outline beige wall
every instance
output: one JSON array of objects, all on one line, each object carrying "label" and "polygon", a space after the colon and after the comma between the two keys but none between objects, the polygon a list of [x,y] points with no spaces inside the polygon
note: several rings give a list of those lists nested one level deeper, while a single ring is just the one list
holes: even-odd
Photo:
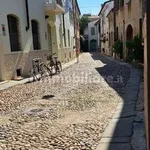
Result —
[{"label": "beige wall", "polygon": [[113,54],[113,50],[114,38],[114,13],[112,10],[107,17],[108,17],[109,25],[109,32],[108,30],[109,34],[109,54],[112,55]]},{"label": "beige wall", "polygon": [[22,73],[23,78],[24,77],[28,77],[32,67],[32,60],[36,58],[41,58],[43,62],[44,60],[46,63],[46,56],[43,55],[48,54],[49,54],[49,51],[48,50],[42,51],[43,50],[39,51],[33,51],[29,53],[23,53],[9,54],[5,55],[5,75],[7,80],[8,80],[12,79],[16,77],[16,71],[17,69],[21,69]]},{"label": "beige wall", "polygon": [[[133,37],[137,35],[138,33],[139,35],[139,19],[142,18],[142,1],[140,0],[134,0],[134,1],[132,0],[131,2],[127,4],[125,1],[124,7],[119,9],[119,10],[116,14],[116,25],[118,28],[118,35],[119,39],[123,41],[125,43],[126,42],[126,38],[127,34],[126,33],[128,25],[131,25],[133,29]],[[125,59],[126,57],[126,47],[124,43],[124,57]]]},{"label": "beige wall", "polygon": [[66,63],[76,58],[76,51],[71,48],[65,48],[61,50],[63,51],[62,54],[62,62],[65,63]]}]

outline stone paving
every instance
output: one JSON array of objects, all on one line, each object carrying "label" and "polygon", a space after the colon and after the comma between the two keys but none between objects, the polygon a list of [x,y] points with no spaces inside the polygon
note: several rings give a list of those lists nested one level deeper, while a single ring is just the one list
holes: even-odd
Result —
[{"label": "stone paving", "polygon": [[[130,127],[133,122],[134,113],[132,112],[132,108],[135,103],[136,96],[131,94],[130,96],[124,94],[129,91],[123,87],[126,85],[130,87],[132,83],[136,87],[137,82],[133,79],[131,84],[130,67],[122,64],[120,62],[114,61],[104,56],[102,56],[98,53],[92,54],[86,53],[80,58],[80,62],[63,71],[60,75],[55,76],[51,79],[45,77],[45,80],[39,81],[33,83],[18,85],[9,89],[0,92],[0,116],[1,114],[0,123],[0,150],[68,150],[96,150],[100,140],[103,140],[103,146],[105,146],[110,140],[107,135],[111,136],[113,133],[108,132],[105,128],[110,128],[108,124],[113,115],[114,121],[111,121],[113,127],[119,119],[119,113],[124,105],[124,99],[133,98],[133,102],[127,99],[126,106],[129,110],[129,114],[126,110],[123,113],[118,130],[122,131],[126,128],[122,128],[122,124],[129,127],[122,138],[119,137],[113,138],[115,145],[112,145],[117,149],[121,149],[126,146],[126,150],[131,146],[127,143],[130,139],[127,137],[132,135]],[[126,143],[119,145],[117,143],[118,141]],[[106,137],[101,136],[107,134]],[[131,117],[127,118],[126,117],[131,115]],[[116,135],[120,134],[118,131]]]}]

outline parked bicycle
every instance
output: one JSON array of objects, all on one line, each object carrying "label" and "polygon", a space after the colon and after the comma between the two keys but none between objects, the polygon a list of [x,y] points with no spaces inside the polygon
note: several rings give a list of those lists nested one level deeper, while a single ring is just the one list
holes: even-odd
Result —
[{"label": "parked bicycle", "polygon": [[56,55],[55,57],[56,53],[51,54],[53,55],[48,55],[46,54],[48,62],[49,61],[47,65],[50,69],[53,74],[57,74],[61,72],[62,70],[62,65],[60,61],[59,61],[57,56]]},{"label": "parked bicycle", "polygon": [[39,80],[43,78],[44,77],[48,76],[52,77],[52,73],[50,68],[43,62],[42,63],[42,59],[40,58],[35,58],[37,59],[33,59],[32,62],[33,68],[32,68],[30,73],[30,77],[33,77],[33,81]]},{"label": "parked bicycle", "polygon": [[43,78],[44,77],[48,76],[52,77],[53,74],[57,74],[61,72],[62,70],[62,66],[60,61],[59,61],[57,56],[55,56],[56,53],[51,54],[53,55],[49,55],[45,54],[46,57],[47,55],[47,59],[48,63],[46,65],[43,61],[42,63],[42,59],[40,58],[33,59],[32,63],[33,67],[34,68],[32,68],[30,73],[31,73],[30,77],[33,77],[33,81],[39,80]]}]

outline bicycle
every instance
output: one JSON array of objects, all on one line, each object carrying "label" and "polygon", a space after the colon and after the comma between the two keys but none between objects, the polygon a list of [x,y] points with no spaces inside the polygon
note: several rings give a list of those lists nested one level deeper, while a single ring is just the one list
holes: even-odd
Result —
[{"label": "bicycle", "polygon": [[33,77],[33,81],[40,80],[44,77],[48,76],[52,77],[52,73],[50,68],[43,62],[42,62],[40,58],[37,58],[32,60],[33,68],[32,67],[30,74],[31,72],[31,77]]},{"label": "bicycle", "polygon": [[[62,71],[62,65],[61,62],[58,60],[58,57],[53,55],[56,55],[56,53],[53,53],[52,55],[48,55],[46,54],[47,58],[48,61],[50,62],[47,65],[50,69],[52,73],[54,69],[54,74],[57,74],[60,73]],[[54,57],[53,56],[54,56]]]}]

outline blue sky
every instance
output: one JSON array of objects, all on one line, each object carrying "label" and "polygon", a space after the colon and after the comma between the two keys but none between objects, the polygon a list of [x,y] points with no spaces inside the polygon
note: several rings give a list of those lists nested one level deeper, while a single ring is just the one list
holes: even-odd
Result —
[{"label": "blue sky", "polygon": [[99,13],[101,6],[101,4],[105,2],[107,0],[78,0],[78,3],[82,14],[89,13],[94,14],[92,15],[97,15]]}]

